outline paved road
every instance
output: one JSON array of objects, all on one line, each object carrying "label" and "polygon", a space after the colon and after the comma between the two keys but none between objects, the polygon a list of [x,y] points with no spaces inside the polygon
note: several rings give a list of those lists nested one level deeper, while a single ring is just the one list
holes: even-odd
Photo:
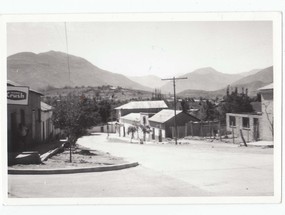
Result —
[{"label": "paved road", "polygon": [[106,172],[71,174],[65,175],[8,175],[9,187],[9,197],[142,197],[209,196],[268,196],[273,195],[273,149],[247,148],[221,144],[203,144],[200,142],[191,141],[191,144],[185,145],[168,145],[146,144],[142,145],[129,143],[125,141],[115,139],[115,135],[111,135],[108,140],[104,134],[83,137],[78,142],[80,145],[97,150],[105,151],[117,156],[121,156],[130,161],[138,161],[140,166],[133,168],[123,170]]},{"label": "paved road", "polygon": [[114,155],[122,156],[131,161],[138,161],[141,165],[157,172],[177,179],[198,187],[203,190],[220,196],[241,195],[273,195],[273,150],[253,147],[246,148],[230,144],[218,144],[204,143],[200,141],[190,141],[190,144],[180,145],[168,145],[149,144],[145,145],[133,144],[121,141],[117,141],[117,134],[111,135],[108,142],[105,134],[99,135],[87,136],[79,140],[79,144],[83,146],[108,152]]}]

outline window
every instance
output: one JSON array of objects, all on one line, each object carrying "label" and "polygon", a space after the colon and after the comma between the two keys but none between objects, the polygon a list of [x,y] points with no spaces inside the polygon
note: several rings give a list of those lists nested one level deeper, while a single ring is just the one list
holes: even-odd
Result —
[{"label": "window", "polygon": [[243,128],[250,128],[249,122],[249,118],[247,117],[242,117],[242,124]]},{"label": "window", "polygon": [[235,127],[236,125],[236,117],[234,116],[229,116],[229,123],[231,127]]}]

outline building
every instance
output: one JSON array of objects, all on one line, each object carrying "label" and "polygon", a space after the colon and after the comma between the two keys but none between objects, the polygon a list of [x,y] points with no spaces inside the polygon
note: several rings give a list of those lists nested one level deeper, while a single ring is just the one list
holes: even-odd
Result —
[{"label": "building", "polygon": [[274,128],[273,124],[274,120],[273,98],[273,83],[270,84],[259,89],[257,90],[260,92],[261,96],[261,109],[262,113],[261,126],[260,128],[262,136],[262,140],[264,140],[273,141],[274,133]]},{"label": "building", "polygon": [[261,93],[261,105],[258,103],[253,103],[253,107],[256,112],[250,113],[227,113],[226,115],[227,127],[227,131],[231,132],[237,142],[242,142],[241,135],[241,131],[243,135],[246,142],[262,140],[273,141],[273,84],[271,84],[261,88],[257,90]]},{"label": "building", "polygon": [[149,132],[143,133],[142,126],[149,126],[149,117],[154,115],[155,114],[147,113],[131,113],[127,115],[121,117],[119,123],[117,124],[118,128],[119,135],[123,136],[130,136],[130,134],[128,135],[127,132],[129,127],[131,126],[135,126],[137,130],[137,139],[144,137],[143,139],[150,140],[150,136]]},{"label": "building", "polygon": [[260,128],[261,117],[262,118],[261,114],[257,113],[227,113],[226,116],[227,131],[231,132],[234,137],[236,142],[242,142],[241,133],[242,131],[242,134],[246,142],[257,141],[261,139]]},{"label": "building", "polygon": [[[27,150],[33,145],[37,144],[41,142],[41,97],[43,94],[27,87],[23,87],[18,84],[11,81],[7,81],[7,102],[8,100],[7,114],[8,146],[8,152],[17,152],[23,150]],[[19,97],[23,97],[26,103],[22,103],[22,98]],[[25,93],[24,89],[27,89]],[[22,90],[23,88],[23,92],[19,91]],[[12,100],[9,99],[12,98]]]},{"label": "building", "polygon": [[167,109],[168,107],[164,101],[160,100],[161,101],[133,101],[123,105],[116,108],[115,108],[118,121],[121,117],[131,113],[156,113],[164,109]]},{"label": "building", "polygon": [[45,142],[55,137],[59,134],[60,134],[60,129],[54,127],[53,122],[52,124],[52,119],[53,107],[43,102],[41,102],[41,119],[40,117],[41,125],[41,142]]},{"label": "building", "polygon": [[[151,128],[152,132],[153,138],[160,140],[164,138],[173,138],[174,118],[174,110],[167,109],[163,110],[162,110],[150,118],[149,119],[149,124]],[[177,110],[176,113],[176,124],[178,128],[180,127],[185,132],[185,124],[191,121],[200,121],[199,119],[187,113]],[[180,137],[180,135],[179,134],[176,136]],[[178,129],[178,133],[179,133],[179,129]]]}]

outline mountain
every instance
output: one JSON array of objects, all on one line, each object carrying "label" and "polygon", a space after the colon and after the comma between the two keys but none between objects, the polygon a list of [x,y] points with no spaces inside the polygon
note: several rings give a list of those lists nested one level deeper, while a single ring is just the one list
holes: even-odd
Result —
[{"label": "mountain", "polygon": [[[197,90],[214,91],[222,88],[238,80],[243,77],[239,74],[227,74],[219,72],[214,69],[210,67],[208,67],[204,68],[198,69],[190,73],[188,73],[179,77],[187,77],[187,79],[185,80],[178,80],[176,83],[176,91],[177,93],[182,92],[182,91],[191,89],[192,90]],[[163,93],[168,93],[173,91],[172,83],[170,82],[161,87],[161,89]]]},{"label": "mountain", "polygon": [[240,75],[244,77],[255,74],[260,71],[262,70],[260,69],[255,69],[245,72],[239,73]]},{"label": "mountain", "polygon": [[[267,85],[273,82],[273,66],[267,68],[259,70],[257,73],[242,78],[237,81],[233,82],[235,83],[230,84],[231,88],[231,90],[234,90],[236,86],[237,87],[239,92],[241,92],[242,88],[246,89],[247,87],[248,91],[248,95],[251,96],[255,96],[257,92],[257,89]],[[208,91],[198,90],[200,91],[194,90],[186,90],[184,91],[179,93],[178,95],[184,97],[198,97],[213,98],[217,96],[221,97],[222,96],[226,94],[226,88],[228,87],[224,87],[224,88],[219,90],[213,91]]]},{"label": "mountain", "polygon": [[148,75],[144,76],[134,76],[128,77],[129,79],[138,83],[144,86],[149,87],[155,89],[153,88],[158,88],[162,87],[165,83],[165,81],[162,81],[160,77],[153,75]]},{"label": "mountain", "polygon": [[249,95],[256,95],[257,91],[257,89],[267,85],[273,82],[273,66],[263,69],[256,73],[243,78],[231,84],[231,85],[233,88],[238,87],[238,89],[245,88],[243,89],[248,88]]},{"label": "mountain", "polygon": [[253,82],[257,82],[258,81],[268,84],[273,82],[273,66],[263,69],[256,73],[252,75],[247,76],[238,80],[231,85],[235,86],[249,84]]},{"label": "mountain", "polygon": [[69,55],[70,77],[68,70],[68,61],[67,54],[60,52],[51,51],[43,53],[37,54],[29,52],[23,52],[12,55],[7,58],[7,73],[8,79],[17,83],[30,86],[32,88],[39,90],[49,87],[61,88],[67,86],[97,86],[106,85],[119,86],[125,88],[144,90],[150,91],[151,89],[143,86],[129,79],[123,75],[106,71],[95,66],[83,58],[78,57],[73,55]]}]

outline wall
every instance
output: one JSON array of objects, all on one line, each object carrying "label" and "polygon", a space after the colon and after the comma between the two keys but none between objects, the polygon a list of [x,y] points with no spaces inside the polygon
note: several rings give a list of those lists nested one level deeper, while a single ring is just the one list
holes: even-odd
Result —
[{"label": "wall", "polygon": [[[150,121],[150,125],[152,128],[156,128],[157,130],[155,133],[156,137],[158,135],[159,129],[160,127],[162,130],[162,137],[165,138],[171,138],[173,137],[172,132],[172,127],[174,127],[174,117],[163,123],[153,122],[155,121]],[[186,128],[181,128],[183,127],[185,127],[185,124],[190,121],[195,121],[199,120],[190,115],[183,112],[182,112],[176,115],[176,124],[179,128],[181,131]],[[185,134],[185,130],[184,132],[180,132],[182,137],[184,133]]]},{"label": "wall", "polygon": [[[176,115],[176,125],[180,127],[183,126],[185,126],[185,124],[191,121],[197,121],[199,120],[190,115],[183,112],[182,112]],[[172,132],[172,128],[170,127],[174,127],[174,117],[172,118],[166,122],[165,123],[165,127],[166,137],[172,138],[173,137]]]},{"label": "wall", "polygon": [[262,122],[261,127],[262,139],[265,140],[272,141],[273,139],[273,131],[272,133],[273,126],[273,122],[274,118],[273,113],[273,90],[266,90],[268,91],[261,92],[262,110]]},{"label": "wall", "polygon": [[41,142],[45,142],[53,138],[57,135],[61,133],[60,129],[56,129],[53,124],[52,121],[52,110],[48,111],[41,111]]},{"label": "wall", "polygon": [[[241,143],[242,141],[240,131],[241,128],[245,141],[247,142],[258,141],[256,140],[261,139],[260,129],[261,121],[261,115],[247,114],[241,114],[227,113],[226,116],[227,131],[232,133],[233,135],[234,133],[235,143]],[[243,127],[242,118],[245,117],[249,118],[249,128],[245,128]],[[236,121],[236,125],[235,126],[231,126],[230,123],[230,116],[231,116],[235,117]],[[254,119],[257,119],[258,121],[258,125],[255,126],[254,123]],[[259,138],[258,136],[259,133]]]}]

